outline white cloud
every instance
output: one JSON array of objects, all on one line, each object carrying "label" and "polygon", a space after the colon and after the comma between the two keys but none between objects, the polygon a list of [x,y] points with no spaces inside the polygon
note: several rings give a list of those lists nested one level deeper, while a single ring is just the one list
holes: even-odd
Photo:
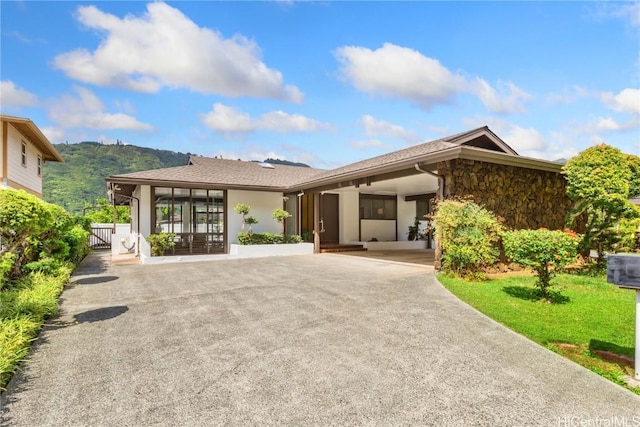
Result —
[{"label": "white cloud", "polygon": [[547,102],[551,104],[558,104],[567,105],[575,102],[579,99],[589,95],[589,91],[577,85],[574,85],[568,88],[566,87],[559,93],[552,93],[548,94],[547,98]]},{"label": "white cloud", "polygon": [[62,129],[50,126],[40,128],[42,132],[46,137],[49,141],[55,144],[60,143],[65,141],[65,133]]},{"label": "white cloud", "polygon": [[533,97],[510,82],[498,82],[497,86],[497,90],[486,82],[484,79],[476,78],[472,91],[490,111],[497,113],[521,113],[526,111],[524,103]]},{"label": "white cloud", "polygon": [[489,117],[476,117],[471,119],[464,119],[464,125],[471,127],[478,127],[486,125],[502,139],[512,148],[521,155],[525,156],[534,157],[531,153],[537,153],[544,152],[549,146],[546,140],[539,131],[533,128],[524,128],[502,119]]},{"label": "white cloud", "polygon": [[360,121],[360,123],[363,127],[366,135],[372,137],[380,135],[402,140],[411,143],[416,143],[422,139],[413,132],[404,128],[404,127],[380,120],[376,119],[370,115],[364,115]]},{"label": "white cloud", "polygon": [[452,73],[437,60],[423,55],[418,51],[389,43],[385,43],[382,47],[374,51],[363,47],[347,46],[337,49],[336,56],[342,67],[341,73],[345,79],[349,81],[360,91],[407,99],[411,100],[425,109],[429,109],[435,105],[450,102],[456,93],[461,91],[466,84],[465,79]]},{"label": "white cloud", "polygon": [[202,93],[235,97],[246,96],[278,99],[295,102],[302,102],[304,96],[296,86],[284,86],[281,72],[268,67],[262,62],[260,49],[255,42],[241,35],[225,38],[214,30],[200,27],[178,10],[162,2],[148,3],[146,13],[139,17],[128,15],[122,18],[103,12],[94,6],[80,6],[77,11],[77,19],[87,27],[105,34],[99,46],[92,52],[85,49],[78,49],[58,55],[54,60],[54,66],[62,70],[71,78],[100,86],[114,86],[140,92],[155,93],[163,87],[174,88],[185,88]]},{"label": "white cloud", "polygon": [[601,2],[597,2],[597,8],[591,12],[597,18],[617,18],[628,22],[628,24],[634,27],[640,26],[640,2],[636,1]]},{"label": "white cloud", "polygon": [[616,111],[631,112],[631,113],[640,114],[640,89],[626,88],[616,95],[610,92],[605,92],[601,94],[601,101],[610,108]]},{"label": "white cloud", "polygon": [[256,126],[255,122],[248,114],[240,112],[232,107],[226,106],[220,103],[216,103],[213,107],[213,110],[205,114],[201,114],[200,118],[203,123],[213,131],[223,133],[242,133],[251,132],[256,130]]},{"label": "white cloud", "polygon": [[367,140],[355,141],[350,142],[350,146],[356,149],[363,149],[376,148],[380,149],[387,148],[391,148],[388,144],[384,144],[380,141],[376,139]]},{"label": "white cloud", "polygon": [[219,103],[213,105],[213,110],[205,114],[200,115],[201,120],[210,130],[229,136],[234,133],[239,134],[247,133],[261,130],[282,133],[305,132],[315,132],[334,129],[332,125],[315,120],[299,114],[289,114],[282,111],[274,111],[263,114],[259,119],[254,119],[248,114],[229,106]]},{"label": "white cloud", "polygon": [[480,77],[470,80],[458,74],[454,74],[436,59],[428,57],[415,50],[386,42],[382,47],[376,50],[354,46],[345,46],[337,49],[335,55],[341,65],[341,76],[356,88],[363,92],[408,100],[429,111],[434,106],[451,102],[457,94],[468,93],[475,95],[490,110],[497,113],[512,113],[525,111],[524,103],[532,97],[511,82],[499,82],[497,90]]},{"label": "white cloud", "polygon": [[153,130],[152,126],[146,123],[141,122],[129,115],[121,113],[114,114],[105,112],[105,106],[95,94],[86,88],[78,87],[73,87],[77,96],[66,95],[57,100],[53,101],[49,106],[48,113],[49,118],[61,128],[117,129],[140,130]]},{"label": "white cloud", "polygon": [[620,121],[611,117],[599,117],[588,123],[579,129],[578,134],[603,134],[619,132],[625,132],[630,130],[637,129],[640,124],[640,116],[636,116],[624,121]]},{"label": "white cloud", "polygon": [[318,161],[317,157],[297,147],[283,145],[276,150],[265,149],[262,147],[248,145],[232,151],[222,150],[213,151],[209,156],[235,160],[239,159],[247,161],[262,161],[271,158],[303,163],[310,165],[316,164]]},{"label": "white cloud", "polygon": [[6,80],[0,82],[0,106],[3,108],[17,108],[33,106],[38,103],[37,96],[17,86],[12,81]]},{"label": "white cloud", "polygon": [[298,114],[289,114],[282,111],[273,111],[262,115],[258,125],[258,129],[284,133],[295,132],[314,132],[334,129],[330,124],[321,122]]}]

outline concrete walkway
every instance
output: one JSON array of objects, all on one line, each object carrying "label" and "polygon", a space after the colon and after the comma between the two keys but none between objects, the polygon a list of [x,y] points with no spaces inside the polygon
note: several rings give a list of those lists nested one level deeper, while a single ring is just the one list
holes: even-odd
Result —
[{"label": "concrete walkway", "polygon": [[605,425],[602,420],[625,420],[630,425],[640,419],[640,398],[618,386],[500,326],[450,295],[425,268],[370,259],[329,254],[184,264],[110,266],[94,256],[87,260],[63,295],[62,314],[45,329],[24,371],[13,380],[0,400],[2,425],[29,426],[169,425],[174,426],[247,425],[413,425],[534,426]]}]

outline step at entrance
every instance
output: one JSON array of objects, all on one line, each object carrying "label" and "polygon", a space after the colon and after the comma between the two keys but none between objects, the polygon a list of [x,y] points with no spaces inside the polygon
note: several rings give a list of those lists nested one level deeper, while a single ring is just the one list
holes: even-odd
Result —
[{"label": "step at entrance", "polygon": [[322,244],[320,248],[320,253],[334,253],[356,251],[368,251],[363,245],[357,244]]}]

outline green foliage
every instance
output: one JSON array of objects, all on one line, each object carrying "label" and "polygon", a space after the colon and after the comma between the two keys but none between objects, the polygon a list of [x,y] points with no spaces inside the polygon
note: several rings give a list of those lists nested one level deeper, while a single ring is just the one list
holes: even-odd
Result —
[{"label": "green foliage", "polygon": [[298,235],[284,236],[286,235],[266,232],[261,233],[241,232],[237,234],[238,243],[242,245],[274,244],[296,244],[302,242],[302,238]]},{"label": "green foliage", "polygon": [[72,270],[72,265],[67,263],[59,265],[57,270],[48,275],[39,272],[26,275],[19,279],[12,288],[0,291],[0,390],[4,389],[11,376],[28,353],[30,344],[36,337],[44,321],[58,312],[58,297],[68,280]]},{"label": "green foliage", "polygon": [[171,249],[175,246],[175,241],[176,233],[166,233],[161,233],[151,234],[146,237],[146,239],[150,246],[152,256],[162,256],[167,251]]},{"label": "green foliage", "polygon": [[[114,208],[112,204],[109,204],[108,200],[104,198],[98,198],[93,205],[87,204],[83,210],[87,213],[84,215],[94,223],[113,223],[114,219]],[[115,206],[116,216],[116,223],[129,223],[131,214],[129,206]]]},{"label": "green foliage", "polygon": [[85,205],[105,196],[105,184],[104,180],[107,176],[141,171],[145,170],[186,165],[190,154],[128,145],[110,145],[93,142],[83,142],[76,144],[54,144],[55,147],[65,160],[63,163],[53,162],[46,162],[44,166],[43,196],[46,201],[60,205],[72,213],[80,215]]},{"label": "green foliage", "polygon": [[258,219],[252,216],[248,216],[243,219],[243,228],[245,223],[246,224],[248,225],[248,232],[251,233],[252,233],[252,226],[259,223]]},{"label": "green foliage", "polygon": [[[250,205],[242,203],[237,203],[234,208],[235,212],[242,216],[241,231],[244,231],[245,227],[245,223],[249,225],[249,231],[251,231],[251,224],[257,224],[258,220],[252,217],[247,217],[250,211]],[[246,221],[249,220],[249,223]]]},{"label": "green foliage", "polygon": [[[83,228],[84,222],[71,216],[60,206],[49,204],[21,190],[3,189],[0,193],[0,238],[2,245],[0,252],[2,263],[0,283],[1,287],[7,287],[11,281],[17,280],[24,272],[40,270],[56,270],[56,265],[69,261],[77,262],[85,256],[88,250],[87,243],[88,232]],[[14,255],[5,255],[7,252]]]},{"label": "green foliage", "polygon": [[283,235],[285,231],[285,223],[284,225],[285,220],[291,217],[290,213],[283,209],[277,208],[279,209],[274,210],[272,217],[275,220],[280,224],[281,224],[281,231]]},{"label": "green foliage", "polygon": [[569,161],[563,168],[563,173],[567,179],[567,194],[575,204],[571,214],[570,227],[579,215],[587,215],[586,229],[579,247],[579,252],[587,254],[591,248],[598,251],[598,262],[601,266],[605,260],[604,253],[618,251],[618,245],[623,238],[617,226],[622,219],[640,218],[640,210],[627,200],[638,190],[639,181],[636,156],[630,156],[611,146],[602,144],[587,149]]},{"label": "green foliage", "polygon": [[494,214],[483,207],[469,201],[451,199],[440,202],[433,217],[436,238],[442,245],[442,267],[444,271],[449,271],[457,275],[465,277],[482,277],[482,268],[497,262],[499,251],[496,245],[502,228]]},{"label": "green foliage", "polygon": [[632,155],[627,153],[627,159],[630,171],[631,172],[629,184],[629,197],[631,198],[640,197],[640,156]]},{"label": "green foliage", "polygon": [[551,296],[549,292],[549,287],[557,271],[565,267],[576,259],[579,239],[577,235],[569,230],[564,231],[552,231],[545,229],[537,230],[523,230],[509,231],[502,234],[502,238],[505,254],[521,267],[533,269],[537,277],[536,285],[539,290],[541,298],[551,302]]},{"label": "green foliage", "polygon": [[234,208],[235,212],[243,216],[248,215],[250,211],[250,205],[241,203],[237,203]]}]

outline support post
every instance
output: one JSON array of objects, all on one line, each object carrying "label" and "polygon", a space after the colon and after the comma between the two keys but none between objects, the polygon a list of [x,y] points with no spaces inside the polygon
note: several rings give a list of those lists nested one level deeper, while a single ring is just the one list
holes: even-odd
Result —
[{"label": "support post", "polygon": [[313,229],[314,243],[314,253],[320,253],[320,195],[319,191],[313,194],[313,208],[314,212],[313,217],[314,231]]}]

